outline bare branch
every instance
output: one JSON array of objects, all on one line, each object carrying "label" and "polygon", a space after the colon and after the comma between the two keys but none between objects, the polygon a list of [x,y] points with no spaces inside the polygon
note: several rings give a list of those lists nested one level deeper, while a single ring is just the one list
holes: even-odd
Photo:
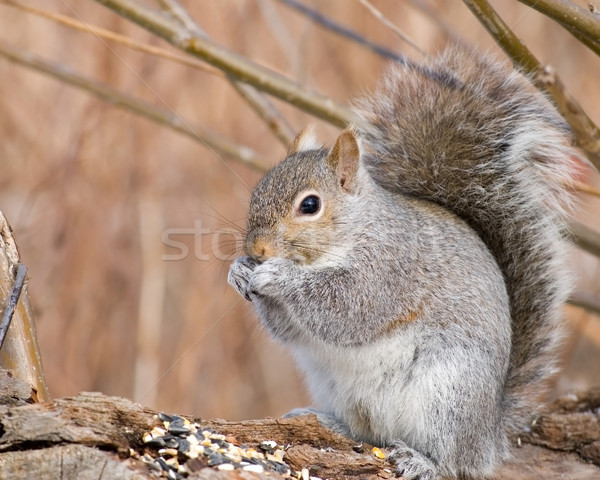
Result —
[{"label": "bare branch", "polygon": [[[229,77],[228,79],[231,83],[238,93],[267,125],[287,149],[292,142],[295,136],[295,132],[283,116],[269,99],[264,96],[252,86]],[[179,3],[177,0],[157,0],[157,2],[186,28],[195,35],[209,40],[210,38],[189,14]]]},{"label": "bare branch", "polygon": [[570,1],[564,0],[518,0],[522,3],[553,19],[562,26],[580,41],[597,54],[600,55],[600,22],[599,18],[589,11],[581,7]]},{"label": "bare branch", "polygon": [[46,18],[62,25],[79,30],[83,32],[92,34],[103,39],[113,41],[132,49],[160,57],[218,76],[224,76],[223,72],[215,68],[211,67],[200,61],[189,57],[171,52],[162,48],[156,47],[138,42],[128,37],[116,33],[90,24],[84,23],[66,16],[49,12],[22,4],[13,0],[0,0],[0,4],[4,4],[41,17]]},{"label": "bare branch", "polygon": [[95,0],[98,2],[168,41],[179,48],[199,57],[216,67],[225,71],[228,75],[284,100],[322,119],[339,126],[345,126],[350,123],[362,123],[352,110],[322,95],[308,90],[301,85],[279,74],[248,60],[234,52],[204,38],[194,35],[170,17],[135,0]]},{"label": "bare branch", "polygon": [[[286,64],[294,69],[298,69],[300,65],[304,65],[303,52],[303,47],[298,45],[298,42],[288,25],[288,22],[282,16],[283,13],[272,0],[256,0],[256,4],[260,12],[261,16],[269,30],[271,38],[276,42],[282,53],[285,59]],[[306,80],[305,76],[302,80]]]},{"label": "bare branch", "polygon": [[571,127],[575,132],[578,144],[586,153],[596,168],[600,170],[600,129],[592,122],[569,92],[567,92],[563,84],[552,67],[547,66],[538,72],[535,78],[535,84],[550,94],[554,100],[558,109],[568,122]]},{"label": "bare branch", "polygon": [[184,27],[200,37],[209,38],[204,31],[191,16],[183,6],[181,6],[177,0],[156,0],[163,10],[167,12]]},{"label": "bare branch", "polygon": [[[161,48],[140,43],[130,38],[62,15],[56,14],[18,3],[12,0],[0,0],[1,3],[56,22],[63,25],[88,33],[107,40],[113,41],[138,51],[147,53],[216,75],[224,77],[223,72],[191,57],[173,53]],[[233,84],[240,94],[269,126],[286,147],[293,141],[295,133],[286,121],[270,102],[249,85],[234,82]],[[173,0],[161,0],[165,3],[174,4]],[[200,28],[196,25],[198,32],[202,32]]]},{"label": "bare branch", "polygon": [[47,74],[64,82],[89,92],[113,105],[126,109],[168,127],[228,156],[258,171],[265,171],[267,162],[253,150],[245,146],[237,144],[230,140],[214,132],[209,131],[196,126],[192,127],[180,117],[171,111],[134,98],[99,82],[79,75],[64,65],[53,63],[31,53],[15,49],[4,42],[0,40],[0,55],[11,61]]},{"label": "bare branch", "polygon": [[515,64],[533,79],[538,79],[537,86],[550,95],[559,111],[573,130],[577,144],[581,147],[595,167],[600,171],[600,131],[573,97],[567,93],[559,79],[551,69],[543,68],[541,64],[529,50],[510,29],[486,0],[462,0],[484,26]]},{"label": "bare branch", "polygon": [[385,26],[391,30],[400,38],[406,43],[422,55],[425,55],[425,52],[393,23],[383,15],[383,13],[379,10],[371,3],[367,0],[358,0],[371,14]]},{"label": "bare branch", "polygon": [[457,32],[454,27],[450,25],[447,21],[440,16],[432,5],[422,0],[409,0],[409,4],[416,10],[426,17],[436,25],[437,25],[447,39],[451,40],[451,42],[457,45],[464,45],[465,41],[462,35]]},{"label": "bare branch", "polygon": [[355,42],[360,45],[365,47],[377,54],[385,58],[391,59],[403,64],[409,63],[406,58],[388,48],[370,41],[361,36],[352,30],[333,21],[317,11],[295,0],[278,0],[286,5],[304,15],[323,27]]},{"label": "bare branch", "polygon": [[588,292],[579,291],[575,291],[568,300],[569,304],[579,307],[596,314],[596,315],[600,315],[600,298]]},{"label": "bare branch", "polygon": [[588,195],[600,198],[600,190],[589,185],[584,183],[578,182],[573,182],[569,185],[564,185],[568,188],[571,187],[575,191]]},{"label": "bare branch", "polygon": [[540,63],[524,44],[510,29],[489,3],[485,0],[462,0],[492,36],[499,45],[518,67],[530,74],[535,74],[540,67]]},{"label": "bare branch", "polygon": [[570,226],[570,231],[573,242],[581,249],[597,257],[600,257],[600,234],[579,222],[573,221]]},{"label": "bare branch", "polygon": [[286,119],[270,100],[253,87],[240,81],[232,80],[231,83],[238,93],[251,107],[267,125],[275,135],[287,149],[292,143],[296,134]]}]

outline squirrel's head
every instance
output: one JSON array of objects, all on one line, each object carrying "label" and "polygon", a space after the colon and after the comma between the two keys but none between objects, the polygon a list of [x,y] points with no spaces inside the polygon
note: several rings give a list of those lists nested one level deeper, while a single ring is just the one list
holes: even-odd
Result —
[{"label": "squirrel's head", "polygon": [[296,137],[285,160],[270,171],[255,188],[251,198],[245,247],[246,253],[259,262],[275,257],[285,258],[304,264],[314,264],[320,261],[326,261],[335,255],[341,242],[338,234],[344,218],[342,211],[348,199],[356,193],[357,179],[360,155],[359,141],[352,130],[347,129],[340,134],[333,148],[329,150],[318,145],[311,132],[303,131]]}]

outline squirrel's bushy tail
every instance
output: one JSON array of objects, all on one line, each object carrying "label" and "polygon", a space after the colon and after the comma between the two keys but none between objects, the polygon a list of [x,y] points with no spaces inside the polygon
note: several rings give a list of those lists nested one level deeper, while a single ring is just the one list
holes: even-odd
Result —
[{"label": "squirrel's bushy tail", "polygon": [[358,103],[357,110],[373,127],[361,132],[367,166],[379,165],[370,170],[375,180],[387,189],[431,200],[449,209],[464,219],[477,231],[493,253],[504,274],[511,303],[513,338],[505,398],[507,427],[513,431],[523,427],[523,422],[535,411],[533,407],[543,391],[544,382],[555,370],[555,360],[560,342],[561,307],[570,292],[571,281],[566,268],[564,238],[567,214],[572,202],[569,185],[580,173],[585,162],[573,146],[569,128],[545,97],[533,88],[525,77],[484,56],[451,50],[421,67],[394,67],[376,93]]}]

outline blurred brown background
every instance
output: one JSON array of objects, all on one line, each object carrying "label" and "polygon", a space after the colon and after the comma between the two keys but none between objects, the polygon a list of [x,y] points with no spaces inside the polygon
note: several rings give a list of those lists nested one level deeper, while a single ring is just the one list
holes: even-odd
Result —
[{"label": "blurred brown background", "polygon": [[[50,394],[57,398],[89,389],[126,397],[158,409],[206,417],[247,418],[279,414],[308,402],[291,358],[260,329],[248,305],[225,282],[235,238],[222,232],[243,226],[250,191],[261,175],[181,135],[99,100],[85,92],[0,58],[0,208],[11,222],[24,261],[29,268],[30,289]],[[129,49],[0,4],[0,38],[13,46],[58,62],[134,96],[172,110],[189,122],[219,132],[262,153],[273,165],[283,157],[285,149],[223,78]],[[182,2],[213,40],[343,103],[373,87],[386,62],[363,48],[325,30],[275,0],[189,1]],[[542,62],[554,65],[566,85],[596,123],[600,123],[600,60],[552,21],[513,0],[497,0],[493,5]],[[481,49],[502,53],[461,1],[372,1],[426,52],[436,52],[448,42],[448,32]],[[569,366],[558,382],[558,392],[600,383],[600,319],[571,306],[567,310],[570,332],[564,362]],[[376,19],[356,0],[303,1],[366,37],[418,60],[420,55]],[[29,4],[115,31],[152,45],[172,47],[91,0],[29,0]],[[578,287],[598,295],[599,264],[595,257],[573,250]],[[337,130],[279,101],[275,101],[296,130],[312,122],[323,141],[332,142]],[[167,229],[184,229],[170,238],[189,246],[189,255],[175,262],[162,259],[178,251],[162,242]],[[580,221],[599,230],[598,201],[584,196]],[[196,244],[192,230],[208,229]],[[431,9],[431,15],[424,14],[423,4]]]}]

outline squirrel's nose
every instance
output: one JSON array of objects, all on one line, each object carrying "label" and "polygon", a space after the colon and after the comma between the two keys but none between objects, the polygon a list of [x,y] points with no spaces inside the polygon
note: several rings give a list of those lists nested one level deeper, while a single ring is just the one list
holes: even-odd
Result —
[{"label": "squirrel's nose", "polygon": [[276,255],[275,254],[274,249],[270,242],[262,238],[257,238],[249,247],[249,255],[254,258],[258,261],[261,262]]}]

